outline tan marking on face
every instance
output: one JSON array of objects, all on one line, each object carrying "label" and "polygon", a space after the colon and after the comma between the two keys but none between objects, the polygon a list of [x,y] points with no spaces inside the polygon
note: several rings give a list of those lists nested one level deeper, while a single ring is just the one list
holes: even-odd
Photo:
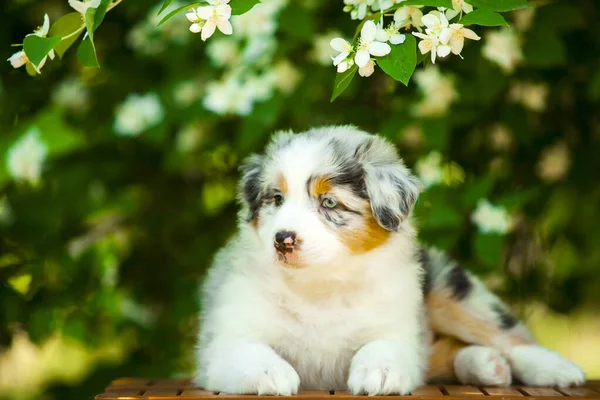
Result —
[{"label": "tan marking on face", "polygon": [[443,334],[459,338],[469,343],[490,346],[495,346],[500,340],[510,346],[522,344],[531,344],[532,341],[520,334],[518,330],[512,330],[506,331],[497,326],[497,322],[487,320],[473,313],[464,305],[453,297],[450,291],[443,289],[433,289],[425,299],[428,311],[428,316],[431,328],[437,333]]},{"label": "tan marking on face", "polygon": [[461,349],[467,346],[467,344],[452,337],[442,337],[434,343],[431,350],[427,372],[427,382],[454,382],[456,379],[454,368],[454,361],[457,354]]},{"label": "tan marking on face", "polygon": [[377,221],[373,215],[369,203],[365,201],[365,205],[362,210],[363,214],[363,223],[361,227],[348,230],[340,228],[341,236],[342,240],[351,251],[356,254],[362,254],[372,250],[386,243],[390,236],[390,232],[382,227]]},{"label": "tan marking on face", "polygon": [[279,180],[278,185],[279,183],[279,188],[284,195],[287,195],[288,191],[288,186],[287,181],[283,175],[283,174],[279,176]]},{"label": "tan marking on face", "polygon": [[317,198],[322,195],[327,193],[331,191],[332,187],[328,179],[328,178],[322,176],[314,179],[312,183],[311,192],[312,195]]}]

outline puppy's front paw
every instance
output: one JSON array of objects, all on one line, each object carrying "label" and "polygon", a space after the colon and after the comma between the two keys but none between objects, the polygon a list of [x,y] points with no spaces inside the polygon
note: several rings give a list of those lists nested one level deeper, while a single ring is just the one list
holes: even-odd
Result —
[{"label": "puppy's front paw", "polygon": [[514,375],[522,382],[527,385],[536,386],[551,386],[566,387],[580,385],[585,382],[585,374],[580,367],[555,352],[538,345],[520,345],[513,348],[510,352],[510,361]]},{"label": "puppy's front paw", "polygon": [[197,383],[209,390],[233,394],[283,395],[290,396],[297,393],[300,382],[300,378],[292,366],[269,347],[262,344],[245,344],[237,347],[232,346],[231,351],[226,354],[220,353],[215,354],[207,368],[203,379],[199,379]]},{"label": "puppy's front paw", "polygon": [[406,395],[423,383],[422,363],[417,356],[399,351],[396,344],[383,341],[376,341],[368,344],[359,350],[353,359],[350,369],[347,389],[356,395],[365,394],[370,396],[395,394]]},{"label": "puppy's front paw", "polygon": [[460,383],[481,386],[507,386],[511,384],[511,370],[506,359],[501,355],[499,351],[489,347],[479,346],[468,346],[458,352],[454,361],[454,365],[455,373]]}]

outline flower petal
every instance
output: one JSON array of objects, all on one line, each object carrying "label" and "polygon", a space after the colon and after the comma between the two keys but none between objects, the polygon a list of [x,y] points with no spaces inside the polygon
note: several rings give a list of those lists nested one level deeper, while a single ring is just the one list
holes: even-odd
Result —
[{"label": "flower petal", "polygon": [[75,0],[69,0],[68,2],[71,7],[78,12],[84,15],[87,8],[85,4],[83,2]]},{"label": "flower petal", "polygon": [[387,42],[390,37],[389,33],[384,30],[385,29],[379,28],[378,28],[376,33],[375,40],[382,42]]},{"label": "flower petal", "polygon": [[368,51],[364,50],[358,50],[356,54],[354,60],[357,66],[360,68],[364,67],[369,61],[370,59],[370,55]]},{"label": "flower petal", "polygon": [[10,61],[11,64],[13,68],[19,68],[27,63],[28,59],[24,51],[20,51],[15,53],[6,61]]},{"label": "flower petal", "polygon": [[458,39],[450,40],[449,44],[451,48],[453,54],[458,55],[461,53],[464,45],[464,38],[462,39]]},{"label": "flower petal", "polygon": [[40,32],[42,37],[44,37],[48,34],[50,26],[50,23],[48,14],[45,14],[44,17],[44,21]]},{"label": "flower petal", "polygon": [[217,23],[218,28],[223,34],[227,35],[231,35],[232,33],[232,26],[228,19],[219,19]]},{"label": "flower petal", "polygon": [[431,43],[428,39],[422,40],[424,41],[419,42],[418,47],[420,51],[423,55],[430,51],[432,49],[431,44]]},{"label": "flower petal", "polygon": [[221,4],[216,8],[216,12],[223,17],[227,19],[229,19],[231,15],[232,11],[232,7],[227,4]]},{"label": "flower petal", "polygon": [[449,9],[448,9],[445,14],[447,19],[450,20],[457,16],[458,15],[460,11],[459,10]]},{"label": "flower petal", "polygon": [[195,23],[200,21],[200,19],[195,12],[189,12],[191,13],[186,13],[185,15],[189,22]]},{"label": "flower petal", "polygon": [[430,13],[428,14],[423,16],[421,19],[422,22],[426,27],[431,29],[434,25],[439,24],[440,22],[439,18]]},{"label": "flower petal", "polygon": [[373,61],[370,61],[368,64],[361,68],[359,68],[358,72],[361,77],[368,77],[372,75],[374,71],[374,65],[375,65]]},{"label": "flower petal", "polygon": [[215,31],[216,25],[214,22],[209,20],[205,24],[202,29],[201,34],[201,39],[204,41],[211,37]]},{"label": "flower petal", "polygon": [[210,18],[213,14],[215,10],[215,7],[211,6],[203,6],[197,8],[196,13],[199,18],[206,20]]},{"label": "flower petal", "polygon": [[448,44],[452,37],[454,33],[454,30],[451,28],[444,28],[440,34],[439,39],[442,44]]},{"label": "flower petal", "polygon": [[342,52],[339,54],[334,58],[332,58],[333,61],[333,65],[336,66],[340,64],[348,55],[348,53],[346,52]]},{"label": "flower petal", "polygon": [[373,55],[376,56],[384,56],[390,53],[391,49],[391,48],[387,43],[383,43],[375,41],[371,43],[370,43],[368,47],[368,52]]},{"label": "flower petal", "polygon": [[347,41],[341,38],[335,38],[330,41],[330,46],[335,50],[339,52],[344,52],[350,45]]},{"label": "flower petal", "polygon": [[463,2],[462,9],[465,13],[469,13],[473,11],[473,6],[464,1]]},{"label": "flower petal", "polygon": [[473,40],[479,40],[482,38],[479,36],[473,31],[469,29],[465,28],[463,28],[463,31],[464,37]]},{"label": "flower petal", "polygon": [[445,57],[449,55],[450,54],[452,49],[451,48],[449,45],[444,45],[446,44],[437,46],[437,55],[441,57]]},{"label": "flower petal", "polygon": [[413,35],[417,37],[426,40],[424,39],[429,39],[429,36],[425,34],[418,32],[412,32]]},{"label": "flower petal", "polygon": [[197,23],[193,23],[189,28],[189,30],[193,33],[197,33],[201,32],[202,28],[202,26],[201,25]]},{"label": "flower petal", "polygon": [[390,42],[391,43],[395,45],[404,43],[406,39],[406,36],[403,34],[396,34],[392,36],[391,36],[389,40]]},{"label": "flower petal", "polygon": [[374,22],[370,20],[369,20],[364,23],[364,24],[361,30],[361,39],[364,41],[368,42],[372,42],[375,38],[377,28]]}]

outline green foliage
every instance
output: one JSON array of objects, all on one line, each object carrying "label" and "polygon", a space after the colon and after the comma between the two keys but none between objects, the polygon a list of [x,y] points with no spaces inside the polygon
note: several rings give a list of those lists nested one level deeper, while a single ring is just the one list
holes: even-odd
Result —
[{"label": "green foliage", "polygon": [[232,11],[232,15],[240,15],[245,13],[251,10],[255,5],[260,3],[262,1],[260,0],[235,0],[231,3]]},{"label": "green foliage", "polygon": [[[40,62],[52,48],[62,59],[47,63],[35,79],[3,62],[0,72],[0,349],[10,349],[22,331],[42,350],[47,340],[61,334],[65,341],[61,370],[72,368],[72,374],[59,374],[48,365],[42,387],[28,398],[51,400],[91,399],[115,376],[188,376],[193,372],[198,286],[215,253],[235,231],[237,206],[235,199],[239,164],[249,153],[260,151],[276,130],[302,131],[323,124],[352,124],[383,135],[396,145],[407,166],[425,176],[418,166],[437,151],[440,175],[422,191],[413,214],[421,242],[440,248],[481,277],[494,279],[501,295],[514,303],[544,304],[556,311],[571,312],[600,303],[600,244],[599,136],[600,76],[597,53],[600,42],[593,16],[600,15],[600,4],[594,0],[555,2],[536,8],[530,27],[524,27],[522,10],[501,15],[512,27],[504,28],[494,13],[525,5],[525,1],[472,1],[476,11],[462,15],[462,22],[477,18],[477,25],[495,21],[499,27],[470,27],[483,39],[466,43],[462,54],[430,62],[430,54],[421,55],[412,34],[388,56],[374,59],[379,64],[371,78],[361,77],[356,66],[339,75],[327,54],[317,51],[319,40],[328,44],[332,37],[350,37],[358,24],[341,11],[341,2],[290,1],[273,22],[274,28],[263,37],[249,36],[224,35],[218,32],[205,43],[188,31],[189,23],[181,14],[156,27],[162,16],[186,2],[156,3],[124,1],[99,20],[99,11],[85,22],[76,12],[54,20],[47,39],[28,35],[24,48],[31,61]],[[10,2],[0,17],[2,43],[20,43],[40,19],[39,1]],[[9,158],[18,142],[33,131],[47,150],[37,183],[19,179],[10,168]],[[491,34],[500,35],[512,28],[523,57],[509,70],[483,56]],[[484,233],[472,219],[482,198],[505,210],[514,220],[507,233]],[[209,94],[216,94],[216,105],[249,93],[253,95],[249,106],[241,101],[219,114],[210,110]],[[267,79],[232,92],[229,85],[245,83],[225,78],[241,71]],[[265,44],[257,50],[258,58],[251,64],[247,44]],[[48,0],[43,3],[67,12],[64,0]],[[278,87],[258,98],[266,82],[277,82]],[[5,47],[4,60],[20,49]],[[0,390],[0,398],[21,396]],[[270,24],[250,25],[251,29],[268,29]],[[134,93],[138,106],[126,108]],[[19,368],[20,380],[30,377]],[[273,58],[264,59],[271,45]],[[90,40],[91,29],[97,54]]]},{"label": "green foliage", "polygon": [[472,25],[474,24],[484,26],[510,26],[506,21],[502,15],[488,9],[483,8],[481,9],[475,10],[470,13],[465,15],[460,21],[460,23],[466,26]]},{"label": "green foliage", "polygon": [[406,35],[406,38],[403,44],[393,46],[391,52],[386,56],[379,58],[377,62],[381,69],[394,79],[401,82],[407,86],[410,79],[416,67],[417,62],[416,43],[414,36],[410,35]]},{"label": "green foliage", "polygon": [[[160,26],[166,22],[173,17],[181,13],[181,12],[189,10],[189,9],[200,5],[204,3],[201,2],[192,2],[194,3],[190,3],[183,6],[178,7],[170,12],[165,16],[161,19],[157,26]],[[164,4],[162,9],[161,7],[161,13],[166,7]]]},{"label": "green foliage", "polygon": [[488,9],[494,11],[502,12],[511,11],[527,7],[529,6],[527,0],[473,0],[468,3],[475,7]]},{"label": "green foliage", "polygon": [[452,0],[408,0],[404,2],[402,2],[402,5],[408,6],[409,5],[421,5],[435,7],[441,7],[452,8]]}]

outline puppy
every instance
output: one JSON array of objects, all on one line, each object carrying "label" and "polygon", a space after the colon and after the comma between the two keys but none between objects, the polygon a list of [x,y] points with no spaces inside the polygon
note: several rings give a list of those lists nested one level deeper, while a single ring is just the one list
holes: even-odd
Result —
[{"label": "puppy", "polygon": [[346,389],[357,395],[407,394],[428,380],[483,385],[509,385],[513,376],[528,385],[550,385],[567,386],[584,382],[583,370],[556,353],[537,345],[524,326],[509,313],[504,305],[474,277],[436,251],[420,247],[410,216],[422,186],[404,165],[393,147],[383,139],[347,126],[315,128],[303,134],[281,133],[275,136],[263,155],[252,155],[243,166],[239,199],[242,204],[237,235],[218,253],[205,281],[198,346],[196,384],[210,390],[242,394],[294,395],[300,389]]}]

